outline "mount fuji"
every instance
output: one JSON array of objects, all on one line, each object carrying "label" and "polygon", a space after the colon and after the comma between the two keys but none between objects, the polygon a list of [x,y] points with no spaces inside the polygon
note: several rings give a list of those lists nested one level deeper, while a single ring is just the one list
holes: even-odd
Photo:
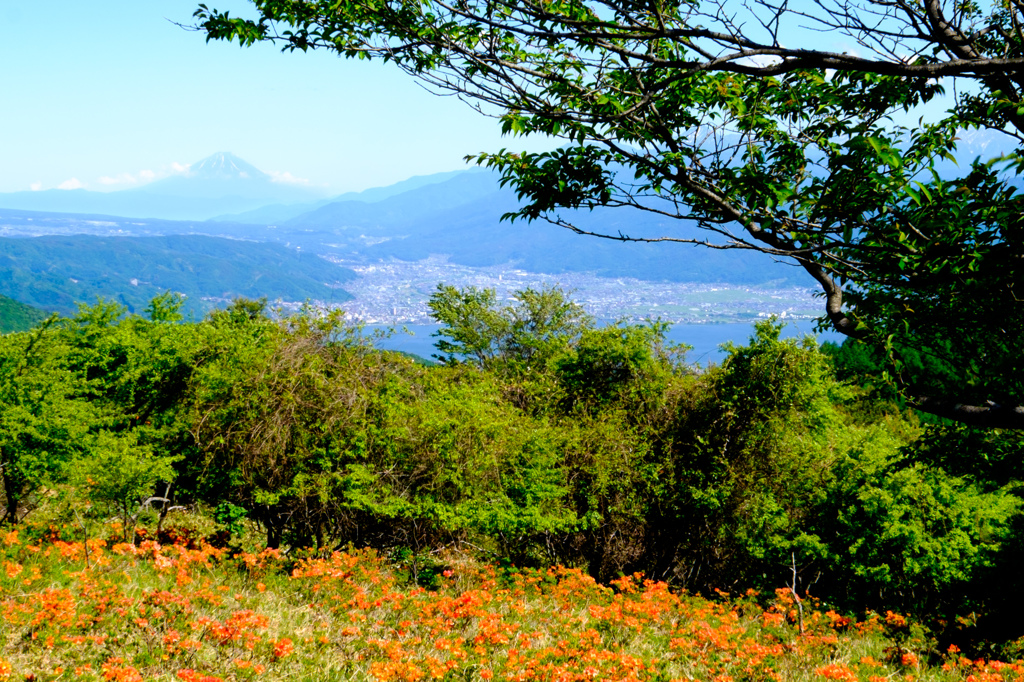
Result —
[{"label": "mount fuji", "polygon": [[324,196],[310,189],[276,181],[269,175],[231,153],[219,152],[192,164],[186,172],[153,182],[142,187],[106,193],[83,190],[51,190],[0,194],[0,208],[61,213],[96,214],[136,218],[176,220],[204,220],[218,215],[248,211],[270,204],[313,203]]},{"label": "mount fuji", "polygon": [[171,196],[186,198],[222,199],[229,197],[257,201],[260,206],[273,203],[310,202],[322,196],[308,189],[275,181],[272,177],[240,158],[228,152],[218,152],[191,165],[186,172],[155,181],[143,187],[125,191],[131,193]]}]

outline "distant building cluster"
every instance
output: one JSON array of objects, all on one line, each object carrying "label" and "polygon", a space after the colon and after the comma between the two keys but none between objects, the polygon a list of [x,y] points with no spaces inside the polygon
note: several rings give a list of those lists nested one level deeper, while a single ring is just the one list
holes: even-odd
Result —
[{"label": "distant building cluster", "polygon": [[422,324],[431,322],[427,302],[439,283],[460,287],[492,288],[500,299],[510,299],[515,291],[529,287],[558,286],[564,289],[594,317],[604,320],[626,319],[632,321],[656,318],[678,324],[747,322],[773,315],[792,320],[816,318],[821,304],[813,296],[814,290],[800,287],[718,285],[646,281],[630,278],[607,278],[585,273],[536,274],[507,266],[475,268],[452,263],[442,256],[415,262],[391,260],[374,263],[355,262],[325,255],[327,259],[357,272],[361,277],[343,286],[355,299],[339,305],[352,317],[368,324]]}]

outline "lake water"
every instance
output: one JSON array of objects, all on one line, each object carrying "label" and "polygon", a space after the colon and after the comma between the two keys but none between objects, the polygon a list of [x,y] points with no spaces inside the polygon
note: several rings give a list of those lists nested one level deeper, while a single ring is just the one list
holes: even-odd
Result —
[{"label": "lake water", "polygon": [[[673,342],[684,343],[694,348],[687,355],[688,362],[702,365],[721,362],[725,355],[720,346],[730,341],[739,345],[744,345],[753,333],[753,325],[745,323],[729,323],[725,324],[673,325],[666,336]],[[409,333],[398,331],[391,337],[378,342],[378,348],[403,351],[428,358],[436,352],[433,344],[437,339],[431,335],[440,328],[440,325],[405,325]],[[814,322],[808,319],[787,323],[782,332],[783,338],[795,338],[813,333]],[[841,343],[843,337],[834,331],[816,335],[819,342],[830,341]],[[367,325],[367,332],[384,327],[376,325]]]}]

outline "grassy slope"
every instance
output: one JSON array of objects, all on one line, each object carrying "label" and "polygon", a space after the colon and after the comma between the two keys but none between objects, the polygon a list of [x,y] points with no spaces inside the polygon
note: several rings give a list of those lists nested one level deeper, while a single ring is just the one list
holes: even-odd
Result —
[{"label": "grassy slope", "polygon": [[855,624],[833,612],[821,613],[805,598],[805,634],[797,631],[795,603],[784,589],[764,609],[752,598],[709,600],[670,592],[664,584],[626,577],[605,588],[573,569],[510,573],[453,556],[434,564],[432,590],[411,586],[398,571],[371,552],[337,553],[327,558],[299,560],[268,550],[258,554],[235,554],[206,547],[162,546],[147,541],[136,547],[93,538],[87,550],[82,542],[30,541],[24,531],[0,530],[0,679],[173,680],[216,682],[229,679],[404,680],[709,680],[919,680],[1022,680],[1023,666],[963,659],[950,652],[930,665],[907,623],[894,614]]}]

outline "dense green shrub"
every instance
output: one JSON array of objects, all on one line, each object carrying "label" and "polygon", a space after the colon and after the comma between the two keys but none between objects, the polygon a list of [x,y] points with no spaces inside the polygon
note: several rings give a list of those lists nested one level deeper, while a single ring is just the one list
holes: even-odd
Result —
[{"label": "dense green shrub", "polygon": [[33,331],[0,336],[0,468],[3,478],[4,520],[16,523],[35,503],[33,495],[49,482],[61,478],[67,465],[87,449],[86,443],[92,426],[100,420],[100,409],[82,397],[86,390],[86,378],[69,363],[69,349],[52,326],[44,326]]}]

